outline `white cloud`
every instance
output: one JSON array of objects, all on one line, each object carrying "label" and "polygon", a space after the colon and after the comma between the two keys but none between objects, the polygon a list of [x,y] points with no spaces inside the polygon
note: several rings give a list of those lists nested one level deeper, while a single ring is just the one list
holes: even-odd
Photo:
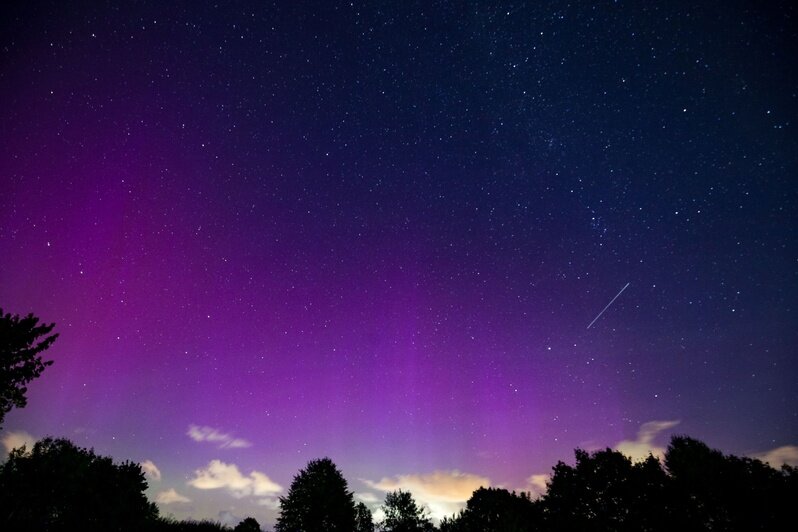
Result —
[{"label": "white cloud", "polygon": [[162,504],[187,503],[192,501],[187,497],[178,493],[174,488],[168,490],[158,493],[155,499],[157,503]]},{"label": "white cloud", "polygon": [[792,445],[787,445],[763,452],[751,455],[751,457],[756,458],[764,462],[768,463],[771,467],[778,468],[785,464],[791,466],[798,467],[798,446]]},{"label": "white cloud", "polygon": [[265,498],[257,501],[257,504],[265,507],[275,511],[280,509],[280,502],[278,498]]},{"label": "white cloud", "polygon": [[543,496],[547,490],[547,483],[550,479],[550,474],[536,474],[531,476],[527,480],[527,484],[521,491],[529,492],[531,497],[534,499]]},{"label": "white cloud", "polygon": [[485,477],[461,472],[456,471],[436,471],[430,474],[423,475],[419,474],[401,475],[394,477],[387,477],[377,482],[363,480],[371,488],[386,492],[400,489],[411,493],[416,501],[430,510],[430,516],[437,520],[456,513],[464,507],[466,502],[477,488],[490,486],[490,480]]},{"label": "white cloud", "polygon": [[654,444],[654,439],[662,432],[674,427],[680,423],[679,419],[668,421],[653,421],[645,423],[639,429],[636,440],[626,440],[619,442],[616,446],[616,450],[628,456],[634,461],[641,461],[646,459],[650,454],[659,459],[664,458],[666,448]]},{"label": "white cloud", "polygon": [[206,468],[195,470],[195,477],[187,483],[196,488],[204,490],[215,489],[224,489],[237,498],[241,498],[249,496],[258,496],[262,497],[276,494],[284,490],[281,486],[274,482],[266,475],[257,471],[252,471],[248,476],[244,476],[235,464],[227,464],[218,460],[212,460]]},{"label": "white cloud", "polygon": [[370,492],[359,492],[354,494],[354,498],[357,500],[366,504],[375,504],[380,502],[382,500],[378,496]]},{"label": "white cloud", "polygon": [[218,448],[244,448],[252,446],[251,442],[244,439],[234,437],[230,434],[224,433],[214,428],[206,426],[190,425],[187,432],[188,436],[195,441],[200,442],[209,442],[218,444]]},{"label": "white cloud", "polygon": [[142,462],[141,461],[140,466],[146,477],[150,478],[157,481],[160,481],[162,477],[161,473],[158,467],[150,460],[146,460]]},{"label": "white cloud", "polygon": [[6,453],[10,453],[14,449],[22,447],[24,445],[29,453],[37,440],[37,439],[25,431],[13,431],[2,434],[4,435],[0,439],[6,450]]},{"label": "white cloud", "polygon": [[228,510],[219,511],[217,520],[223,525],[230,527],[234,527],[235,526],[242,521],[242,518],[237,516],[232,512]]}]

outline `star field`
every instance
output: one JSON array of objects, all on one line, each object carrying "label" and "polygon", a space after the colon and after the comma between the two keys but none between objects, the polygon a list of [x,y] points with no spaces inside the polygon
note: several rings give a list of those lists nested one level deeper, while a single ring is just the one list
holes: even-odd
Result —
[{"label": "star field", "polygon": [[[727,452],[750,455],[798,443],[797,345],[798,211],[796,8],[784,1],[761,7],[739,2],[644,4],[610,0],[591,4],[555,2],[392,3],[351,2],[103,3],[18,2],[2,8],[0,39],[0,305],[7,312],[36,314],[62,334],[49,353],[56,363],[29,387],[29,406],[8,415],[3,430],[65,437],[121,459],[150,460],[160,469],[151,493],[173,490],[191,502],[165,497],[161,512],[214,519],[223,512],[274,522],[274,501],[186,484],[213,459],[264,473],[283,489],[311,457],[331,456],[363,500],[378,496],[380,478],[460,471],[518,489],[579,447],[600,448],[635,439],[642,424],[658,420]],[[587,326],[627,282],[624,292],[588,330]]]}]

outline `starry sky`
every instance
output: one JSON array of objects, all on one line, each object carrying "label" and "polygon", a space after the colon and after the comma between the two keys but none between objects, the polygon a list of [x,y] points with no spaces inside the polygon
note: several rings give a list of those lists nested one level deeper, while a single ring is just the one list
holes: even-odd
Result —
[{"label": "starry sky", "polygon": [[660,450],[672,433],[687,433],[729,453],[761,456],[776,449],[798,461],[798,319],[798,186],[797,9],[789,2],[468,2],[22,2],[4,3],[0,22],[0,308],[56,323],[60,338],[47,354],[56,362],[28,388],[29,405],[6,416],[5,442],[60,435],[103,454],[143,463],[163,514],[230,521],[249,515],[273,524],[277,499],[308,460],[328,455],[341,468],[357,498],[375,506],[389,488],[410,489],[437,517],[457,509],[480,484],[537,490],[556,461],[570,459],[574,447]]}]

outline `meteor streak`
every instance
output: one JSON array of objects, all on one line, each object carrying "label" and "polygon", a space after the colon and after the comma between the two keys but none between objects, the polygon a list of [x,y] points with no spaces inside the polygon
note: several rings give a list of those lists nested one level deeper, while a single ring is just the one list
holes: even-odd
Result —
[{"label": "meteor streak", "polygon": [[588,330],[601,316],[613,303],[630,284],[628,281],[627,283],[618,293],[604,308],[594,319],[587,327]]}]

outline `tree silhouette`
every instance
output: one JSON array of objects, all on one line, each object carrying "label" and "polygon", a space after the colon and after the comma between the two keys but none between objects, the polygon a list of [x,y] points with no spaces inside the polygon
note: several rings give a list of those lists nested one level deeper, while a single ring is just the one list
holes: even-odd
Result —
[{"label": "tree silhouette", "polygon": [[157,509],[143,494],[148,485],[139,465],[132,462],[114,463],[110,457],[97,456],[94,451],[76,447],[73,443],[65,439],[46,438],[35,443],[30,453],[24,448],[13,450],[5,463],[0,466],[0,529],[6,531],[38,530],[47,531],[75,530],[90,531],[131,531],[143,529],[157,517]]},{"label": "tree silhouette", "polygon": [[385,532],[406,532],[427,531],[434,530],[433,525],[426,515],[426,512],[418,506],[410,493],[400,490],[387,493],[383,507],[385,517],[381,524],[380,529]]},{"label": "tree silhouette", "polygon": [[359,502],[355,507],[355,532],[374,532],[375,527],[374,526],[372,513],[363,502]]},{"label": "tree silhouette", "polygon": [[712,530],[740,531],[747,530],[778,530],[787,529],[785,523],[794,522],[791,509],[798,497],[795,482],[794,468],[784,467],[780,472],[758,460],[724,455],[720,451],[712,449],[702,442],[685,436],[673,437],[666,453],[665,463],[672,480],[672,496],[679,508],[677,525]]},{"label": "tree silhouette", "polygon": [[248,517],[243,520],[234,528],[234,532],[261,532],[261,527],[257,520],[251,517]]},{"label": "tree silhouette", "polygon": [[216,521],[208,520],[194,520],[190,519],[178,521],[171,517],[160,517],[151,525],[143,530],[147,532],[231,532],[233,529]]},{"label": "tree silhouette", "polygon": [[499,530],[507,532],[518,532],[536,530],[541,521],[541,511],[539,505],[532,501],[527,493],[516,494],[505,489],[481,487],[475,491],[467,502],[466,508],[455,518],[444,520],[441,524],[441,530],[463,532],[480,532],[490,530]]},{"label": "tree silhouette", "polygon": [[636,464],[619,452],[608,449],[590,454],[578,448],[575,452],[576,464],[572,466],[560,462],[556,465],[546,494],[541,501],[547,528],[556,530],[614,531],[669,530],[670,526],[665,518],[668,512],[663,509],[665,489],[668,479],[658,460],[653,457]]},{"label": "tree silhouette", "polygon": [[351,532],[355,527],[355,507],[353,497],[344,478],[333,462],[328,457],[310,461],[306,467],[295,476],[286,496],[280,498],[280,514],[275,528],[276,532],[305,532],[340,531]]},{"label": "tree silhouette", "polygon": [[21,408],[27,404],[27,384],[39,376],[53,361],[43,361],[41,355],[57,338],[57,334],[47,336],[55,325],[38,325],[39,319],[32,314],[22,318],[18,315],[4,314],[0,308],[0,426],[2,426],[5,414],[14,407]]}]

